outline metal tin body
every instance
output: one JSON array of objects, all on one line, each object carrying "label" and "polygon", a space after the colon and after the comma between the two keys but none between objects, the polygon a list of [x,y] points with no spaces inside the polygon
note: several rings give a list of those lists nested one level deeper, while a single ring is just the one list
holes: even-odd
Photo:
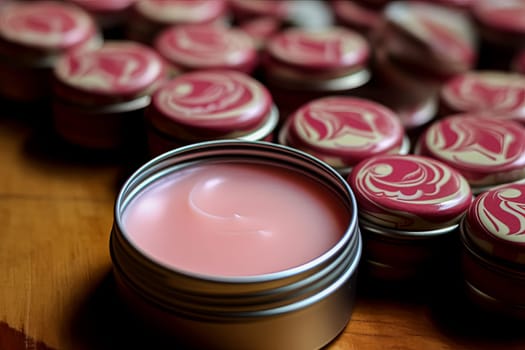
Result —
[{"label": "metal tin body", "polygon": [[50,96],[53,66],[60,55],[71,50],[89,49],[101,46],[102,41],[94,22],[86,12],[76,6],[61,2],[44,1],[40,2],[13,2],[3,6],[0,15],[0,94],[9,99],[17,101],[34,101],[45,100]]},{"label": "metal tin body", "polygon": [[180,146],[196,142],[213,140],[234,138],[249,141],[271,140],[279,119],[279,114],[273,103],[272,98],[266,88],[256,80],[243,73],[230,70],[208,70],[182,74],[161,87],[152,95],[152,103],[146,112],[148,137],[150,153],[156,155]]},{"label": "metal tin body", "polygon": [[525,204],[525,185],[523,183],[500,186],[478,196],[470,208],[461,225],[462,257],[462,268],[467,296],[476,304],[486,310],[521,319],[525,319],[525,304],[523,297],[525,290],[525,248],[524,231],[521,223],[523,219],[523,213],[521,209]]},{"label": "metal tin body", "polygon": [[90,148],[108,149],[121,147],[127,142],[126,134],[135,134],[138,138],[144,109],[150,102],[150,93],[166,79],[166,68],[162,59],[152,50],[139,43],[124,42],[109,42],[99,49],[82,52],[74,52],[61,58],[55,66],[55,80],[53,88],[53,115],[55,128],[59,135],[71,143]]},{"label": "metal tin body", "polygon": [[[352,192],[344,180],[330,167],[307,154],[285,147],[268,143],[229,140],[196,144],[178,149],[161,155],[140,168],[124,185],[117,199],[115,209],[115,222],[110,245],[115,275],[123,296],[144,322],[172,336],[175,342],[182,343],[190,347],[212,349],[315,349],[324,346],[343,330],[350,318],[354,301],[356,270],[361,252],[361,242],[357,222],[356,204]],[[121,220],[127,204],[142,190],[156,180],[167,174],[201,162],[233,161],[278,165],[313,178],[335,194],[347,210],[351,218],[347,230],[336,244],[327,252],[301,266],[269,274],[242,277],[203,276],[182,271],[159,264],[144,255],[127,239]]]},{"label": "metal tin body", "polygon": [[415,153],[431,157],[443,162],[457,170],[466,178],[475,194],[481,193],[491,187],[520,180],[525,178],[525,128],[520,124],[511,120],[478,114],[459,114],[440,119],[427,128],[416,144]]},{"label": "metal tin body", "polygon": [[348,180],[355,194],[359,209],[359,223],[363,235],[365,271],[372,277],[381,280],[411,280],[421,278],[432,269],[452,258],[453,240],[459,223],[472,199],[471,191],[466,180],[457,172],[444,164],[429,158],[411,155],[379,155],[360,162],[352,171]]},{"label": "metal tin body", "polygon": [[148,44],[152,44],[156,36],[163,30],[173,25],[188,24],[203,24],[212,23],[219,24],[226,21],[225,17],[227,8],[227,4],[226,0],[194,0],[190,1],[186,0],[138,0],[133,4],[126,28],[126,38],[130,40],[136,41]]},{"label": "metal tin body", "polygon": [[154,47],[171,65],[175,73],[203,69],[228,69],[237,70],[249,74],[254,70],[257,62],[257,50],[254,42],[247,34],[240,30],[211,24],[205,25],[197,25],[193,24],[172,27],[164,31],[156,38]]},{"label": "metal tin body", "polygon": [[441,89],[440,94],[440,115],[445,116],[457,113],[471,113],[491,115],[495,118],[501,118],[512,119],[523,124],[525,123],[525,76],[516,73],[493,71],[472,71],[457,76],[448,81]]},{"label": "metal tin body", "polygon": [[329,95],[354,92],[369,81],[370,73],[367,67],[370,50],[366,39],[358,33],[347,29],[336,27],[323,28],[325,29],[310,30],[295,28],[286,30],[272,37],[267,43],[264,56],[262,60],[265,83],[272,93],[283,119],[302,105],[314,99]]},{"label": "metal tin body", "polygon": [[281,129],[279,135],[279,143],[299,149],[313,155],[326,162],[335,168],[343,175],[348,175],[352,167],[362,160],[380,154],[408,154],[410,143],[404,133],[404,129],[395,113],[382,105],[369,100],[352,97],[334,96],[314,100],[301,107],[289,117]]}]

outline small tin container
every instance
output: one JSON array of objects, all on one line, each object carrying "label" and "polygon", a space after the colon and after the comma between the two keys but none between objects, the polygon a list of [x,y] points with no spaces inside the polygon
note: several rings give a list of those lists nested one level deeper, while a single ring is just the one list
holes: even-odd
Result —
[{"label": "small tin container", "polygon": [[[116,281],[121,296],[148,327],[153,327],[173,337],[175,341],[193,348],[216,349],[317,349],[327,344],[343,330],[350,318],[353,307],[357,267],[361,252],[361,240],[358,228],[355,199],[344,179],[330,167],[311,156],[291,148],[269,143],[228,140],[195,144],[173,150],[150,161],[131,176],[121,189],[116,201],[110,247]],[[283,167],[288,171],[310,178],[335,196],[349,216],[348,227],[334,246],[320,256],[299,266],[267,274],[244,276],[219,276],[194,273],[159,263],[130,240],[123,221],[127,206],[142,192],[166,176],[204,162],[252,164],[262,164],[271,167]]]},{"label": "small tin container", "polygon": [[166,61],[170,63],[175,74],[198,69],[226,69],[237,70],[251,75],[257,63],[258,56],[257,49],[254,42],[247,34],[240,30],[211,24],[203,25],[190,25],[174,26],[164,31],[156,38],[154,47]]},{"label": "small tin container", "polygon": [[462,258],[462,268],[467,297],[474,303],[486,311],[525,320],[525,305],[523,298],[525,291],[525,232],[523,222],[525,215],[523,209],[525,205],[525,183],[515,183],[494,188],[478,196],[469,209],[461,224]]},{"label": "small tin container", "polygon": [[53,115],[55,128],[58,134],[71,143],[90,148],[108,149],[119,148],[124,144],[128,134],[138,136],[141,129],[143,112],[150,102],[150,95],[166,78],[166,67],[161,57],[153,50],[138,43],[122,41],[107,43],[99,49],[81,52],[73,52],[60,58],[56,64],[54,72],[55,80],[53,88]]},{"label": "small tin container", "polygon": [[367,66],[370,53],[370,48],[365,38],[358,33],[347,29],[336,27],[329,27],[315,30],[308,30],[301,28],[291,28],[283,31],[271,38],[267,43],[263,60],[264,79],[272,94],[281,113],[281,118],[285,117],[310,100],[328,95],[350,93],[369,82],[370,74]]},{"label": "small tin container", "polygon": [[354,97],[334,96],[314,100],[301,107],[289,117],[281,129],[279,135],[279,143],[299,149],[315,156],[332,166],[343,175],[347,175],[358,162],[379,154],[407,154],[410,148],[410,144],[399,119],[394,112],[378,103],[368,100]]},{"label": "small tin container", "polygon": [[467,180],[471,186],[474,193],[478,194],[498,185],[516,181],[525,178],[525,127],[516,122],[492,116],[469,114],[461,114],[447,117],[433,123],[425,132],[417,142],[415,153],[428,156],[439,160],[458,170]]},{"label": "small tin container", "polygon": [[267,89],[260,83],[246,74],[230,70],[209,70],[185,73],[165,84],[152,95],[152,103],[146,112],[149,149],[151,154],[156,155],[180,146],[196,142],[218,139],[228,139],[235,138],[249,141],[272,140],[274,131],[279,119],[278,112]]},{"label": "small tin container", "polygon": [[363,259],[365,272],[374,279],[382,281],[406,281],[417,280],[425,276],[433,278],[433,272],[448,260],[454,251],[453,245],[460,221],[472,200],[472,193],[466,180],[457,171],[442,163],[430,158],[413,155],[381,155],[370,158],[359,163],[350,174],[348,181],[356,196],[359,212],[359,222],[364,242]]},{"label": "small tin container", "polygon": [[483,59],[480,62],[480,68],[485,69],[498,69],[507,70],[513,57],[517,52],[521,48],[525,47],[525,26],[523,20],[525,13],[525,3],[520,0],[477,0],[472,7],[472,16],[474,19],[481,39],[480,56]]},{"label": "small tin container", "polygon": [[525,76],[514,73],[499,71],[470,71],[457,76],[448,81],[440,90],[440,115],[443,116],[459,113],[491,114],[495,117],[508,118],[515,120],[521,123],[525,123]]},{"label": "small tin container", "polygon": [[227,0],[137,0],[132,7],[126,28],[126,38],[148,44],[152,44],[157,35],[165,29],[171,26],[183,24],[205,24],[209,23],[224,24],[227,22]]},{"label": "small tin container", "polygon": [[381,29],[379,35],[381,48],[387,52],[389,59],[395,62],[397,66],[402,66],[426,84],[439,84],[454,75],[471,69],[476,63],[477,57],[477,36],[473,25],[468,16],[461,12],[439,5],[420,2],[396,1],[387,5],[384,10],[385,25]]},{"label": "small tin container", "polygon": [[52,72],[53,67],[59,56],[67,51],[93,48],[101,45],[102,41],[94,22],[88,14],[77,6],[61,2],[45,1],[38,2],[11,2],[2,6],[0,13],[0,95],[8,99],[24,102],[45,100],[50,96]]}]

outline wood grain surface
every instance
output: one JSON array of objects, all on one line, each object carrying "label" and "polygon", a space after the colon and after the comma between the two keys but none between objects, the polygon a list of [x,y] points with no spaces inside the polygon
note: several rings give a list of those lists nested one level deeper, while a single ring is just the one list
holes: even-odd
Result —
[{"label": "wood grain surface", "polygon": [[[128,318],[114,291],[108,246],[114,198],[122,181],[141,159],[130,154],[122,155],[94,154],[73,148],[56,139],[51,132],[45,113],[33,112],[29,117],[15,109],[8,109],[0,119],[0,350],[37,349],[148,349],[163,348],[160,343],[144,334]],[[391,291],[387,288],[375,288],[364,283],[359,285],[358,299],[352,319],[342,334],[326,348],[332,350],[375,349],[525,349],[525,335],[523,324],[498,319],[477,311],[465,303],[453,284],[439,288],[433,292],[420,292],[418,288],[402,291]]]}]

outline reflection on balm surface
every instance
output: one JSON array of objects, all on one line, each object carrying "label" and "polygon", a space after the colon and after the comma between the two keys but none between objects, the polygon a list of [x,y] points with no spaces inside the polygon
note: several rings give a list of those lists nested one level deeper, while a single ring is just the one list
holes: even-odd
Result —
[{"label": "reflection on balm surface", "polygon": [[350,213],[338,198],[322,185],[310,178],[288,169],[266,164],[244,164],[231,162],[202,164],[183,169],[163,178],[150,186],[135,198],[125,210],[123,218],[124,227],[129,238],[138,248],[158,262],[183,270],[201,274],[219,276],[250,276],[280,271],[303,264],[321,255],[332,247],[342,236],[349,224]]}]

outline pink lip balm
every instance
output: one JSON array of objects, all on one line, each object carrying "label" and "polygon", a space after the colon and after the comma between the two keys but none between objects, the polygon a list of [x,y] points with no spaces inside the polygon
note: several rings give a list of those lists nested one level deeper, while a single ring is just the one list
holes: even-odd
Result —
[{"label": "pink lip balm", "polygon": [[126,210],[123,219],[124,227],[131,241],[154,260],[172,267],[200,274],[227,276],[244,276],[271,273],[294,267],[320,256],[339,240],[349,221],[348,215],[332,193],[326,191],[311,179],[281,167],[262,164],[214,163],[193,166],[166,177],[151,186],[132,201]]}]

